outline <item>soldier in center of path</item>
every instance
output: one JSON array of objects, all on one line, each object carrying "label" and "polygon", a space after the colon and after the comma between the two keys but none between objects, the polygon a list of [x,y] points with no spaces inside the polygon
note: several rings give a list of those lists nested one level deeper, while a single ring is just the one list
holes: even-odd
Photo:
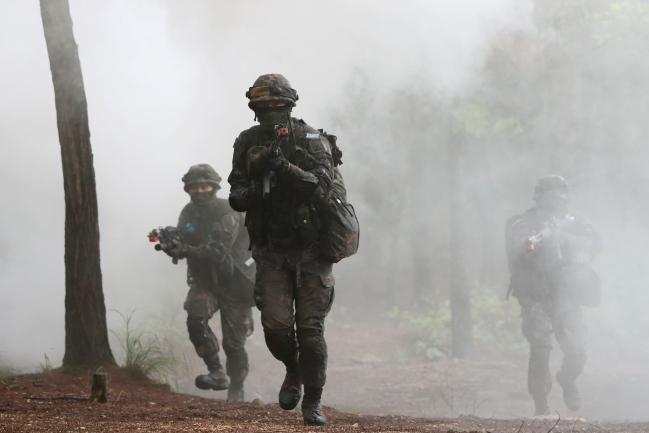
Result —
[{"label": "soldier in center of path", "polygon": [[519,300],[522,312],[522,331],[530,346],[528,373],[528,389],[534,401],[536,415],[550,414],[547,397],[553,384],[549,364],[553,334],[564,355],[563,363],[556,377],[562,388],[565,404],[571,410],[579,410],[581,402],[576,382],[586,363],[585,332],[580,306],[598,306],[600,294],[600,281],[589,265],[600,249],[599,237],[592,227],[582,218],[573,216],[569,211],[568,185],[562,177],[556,175],[540,178],[534,192],[535,206],[525,212],[510,219],[506,227],[506,241],[511,277],[510,293]]},{"label": "soldier in center of path", "polygon": [[267,345],[272,354],[286,366],[286,373],[279,395],[279,405],[288,411],[298,405],[304,384],[302,409],[305,425],[325,425],[320,403],[326,376],[327,348],[324,336],[324,322],[334,300],[334,277],[332,273],[332,262],[322,257],[317,247],[322,223],[320,210],[333,188],[338,190],[338,195],[344,197],[344,185],[334,163],[332,137],[311,127],[301,120],[290,117],[298,95],[283,76],[277,74],[261,75],[246,94],[259,124],[242,132],[235,141],[232,171],[228,179],[231,186],[230,203],[234,209],[247,212],[246,223],[251,239],[253,256],[257,264],[255,299],[259,309]]}]

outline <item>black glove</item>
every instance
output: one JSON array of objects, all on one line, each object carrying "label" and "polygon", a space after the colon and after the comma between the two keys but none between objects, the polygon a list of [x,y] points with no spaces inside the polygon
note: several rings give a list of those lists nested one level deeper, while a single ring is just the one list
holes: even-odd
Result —
[{"label": "black glove", "polygon": [[268,160],[270,159],[270,155],[269,151],[266,147],[262,146],[253,146],[248,150],[247,155],[248,172],[254,177],[262,176],[266,170],[268,165]]},{"label": "black glove", "polygon": [[193,247],[186,245],[182,243],[177,243],[168,251],[164,251],[173,258],[182,259],[192,256]]},{"label": "black glove", "polygon": [[162,251],[172,258],[176,258],[177,256],[175,249],[176,248],[166,248],[162,249]]},{"label": "black glove", "polygon": [[270,159],[267,165],[269,169],[274,171],[279,174],[285,174],[289,169],[290,164],[288,160],[281,154]]}]

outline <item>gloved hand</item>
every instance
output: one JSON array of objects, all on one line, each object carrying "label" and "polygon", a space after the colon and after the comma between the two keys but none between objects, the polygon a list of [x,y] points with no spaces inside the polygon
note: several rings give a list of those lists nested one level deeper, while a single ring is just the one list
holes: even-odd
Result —
[{"label": "gloved hand", "polygon": [[170,257],[172,258],[176,258],[177,257],[175,249],[175,247],[171,247],[173,248],[163,248],[162,251]]},{"label": "gloved hand", "polygon": [[165,251],[170,257],[174,258],[183,259],[191,256],[192,248],[191,246],[186,245],[182,243],[177,243],[170,249]]},{"label": "gloved hand", "polygon": [[270,157],[269,151],[266,147],[262,146],[253,146],[248,150],[247,155],[248,167],[248,171],[250,175],[254,177],[263,176],[267,168]]},{"label": "gloved hand", "polygon": [[289,168],[290,164],[288,160],[280,153],[279,155],[273,158],[269,159],[268,163],[267,165],[269,169],[274,171],[279,174],[283,174],[287,172]]}]

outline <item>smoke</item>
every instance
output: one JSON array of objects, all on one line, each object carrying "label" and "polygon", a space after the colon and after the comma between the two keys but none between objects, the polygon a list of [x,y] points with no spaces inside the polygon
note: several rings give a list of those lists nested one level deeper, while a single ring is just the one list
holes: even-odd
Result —
[{"label": "smoke", "polygon": [[[502,238],[505,219],[529,206],[532,186],[540,175],[560,171],[572,183],[575,208],[592,219],[605,238],[605,251],[595,264],[606,286],[603,307],[587,313],[592,332],[591,370],[583,376],[588,390],[596,393],[613,386],[623,395],[646,395],[649,381],[645,374],[634,388],[623,387],[649,356],[646,339],[645,245],[649,236],[643,194],[647,189],[645,137],[647,66],[639,54],[648,41],[646,30],[623,27],[645,11],[633,9],[638,2],[620,2],[622,11],[607,8],[605,2],[582,3],[570,13],[538,1],[306,1],[180,2],[182,1],[71,1],[71,8],[87,94],[98,191],[104,288],[108,308],[169,321],[182,314],[181,302],[185,293],[184,266],[173,267],[163,255],[154,253],[145,236],[153,226],[174,224],[186,198],[179,179],[191,164],[208,161],[224,178],[228,176],[234,137],[254,122],[243,93],[260,73],[284,73],[301,96],[294,114],[339,136],[350,200],[356,205],[363,229],[360,254],[337,266],[337,308],[362,310],[381,319],[394,304],[406,309],[426,297],[439,302],[448,297],[451,149],[459,149],[461,224],[468,277],[475,293],[504,294],[507,277]],[[0,184],[4,205],[0,218],[0,359],[30,370],[46,355],[60,360],[63,349],[63,194],[53,92],[37,2],[6,1],[0,18],[0,52],[3,69],[0,79],[3,156],[0,160]],[[625,399],[605,400],[589,413],[609,418],[643,416],[643,409]],[[109,327],[118,326],[115,315],[109,312]]]}]

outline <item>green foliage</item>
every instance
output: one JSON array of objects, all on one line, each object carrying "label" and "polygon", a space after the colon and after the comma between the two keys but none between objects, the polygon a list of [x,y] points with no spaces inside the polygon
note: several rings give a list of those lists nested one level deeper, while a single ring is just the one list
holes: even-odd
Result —
[{"label": "green foliage", "polygon": [[523,131],[523,126],[522,122],[517,116],[512,113],[501,113],[486,105],[474,101],[459,106],[454,109],[453,114],[456,124],[457,131],[455,132],[474,138],[493,138],[493,136],[506,137],[515,136]]},{"label": "green foliage", "polygon": [[[477,353],[484,354],[495,351],[501,353],[515,355],[524,353],[525,345],[520,329],[519,306],[515,300],[505,301],[501,295],[495,294],[493,290],[481,289],[474,289],[472,296],[473,331],[474,343]],[[430,360],[434,360],[450,356],[452,340],[451,331],[451,315],[450,302],[447,300],[440,303],[434,303],[429,300],[423,300],[428,308],[421,309],[405,310],[395,307],[387,313],[388,318],[392,319],[407,330],[410,337],[410,346],[414,355]]]},{"label": "green foliage", "polygon": [[140,329],[134,329],[132,324],[133,312],[126,314],[114,310],[122,319],[125,327],[121,333],[111,332],[118,340],[123,351],[124,361],[124,367],[129,370],[135,375],[158,381],[164,381],[166,377],[172,372],[176,364],[175,358],[166,350],[162,341],[157,335],[146,332]]},{"label": "green foliage", "polygon": [[585,24],[590,28],[591,37],[595,40],[597,44],[601,45],[626,37],[637,37],[637,31],[645,31],[649,22],[649,6],[645,0],[626,0],[612,2],[605,8],[589,13]]},{"label": "green foliage", "polygon": [[494,291],[485,289],[474,291],[472,302],[474,323],[473,334],[475,342],[479,349],[485,350],[492,349],[512,353],[523,353],[526,349],[526,344],[521,332],[520,307],[515,299],[506,300],[502,294],[494,294]]}]

